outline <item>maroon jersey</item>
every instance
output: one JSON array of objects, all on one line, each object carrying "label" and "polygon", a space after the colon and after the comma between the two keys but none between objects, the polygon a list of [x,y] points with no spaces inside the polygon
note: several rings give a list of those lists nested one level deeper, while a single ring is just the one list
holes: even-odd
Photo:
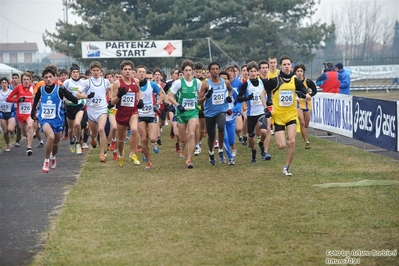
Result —
[{"label": "maroon jersey", "polygon": [[127,92],[122,98],[120,98],[116,105],[117,112],[115,117],[118,124],[129,126],[129,122],[132,115],[137,114],[138,114],[138,110],[137,106],[138,100],[138,94],[139,88],[134,79],[132,77],[130,84],[126,84],[123,80],[124,79],[119,79],[120,85],[119,91],[121,88],[125,88]]}]

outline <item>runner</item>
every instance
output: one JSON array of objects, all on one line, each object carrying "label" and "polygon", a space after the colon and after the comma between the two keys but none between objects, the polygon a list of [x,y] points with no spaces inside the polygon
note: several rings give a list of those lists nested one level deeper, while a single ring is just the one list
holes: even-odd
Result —
[{"label": "runner", "polygon": [[[85,99],[80,99],[77,105],[68,100],[65,100],[66,110],[66,115],[68,123],[68,134],[70,142],[70,152],[78,154],[82,154],[82,143],[83,143],[81,135],[82,131],[81,123],[85,110],[84,112]],[[76,97],[78,90],[84,86],[85,81],[80,79],[80,68],[77,64],[73,64],[70,68],[70,73],[71,77],[63,82],[63,86],[71,93]]]},{"label": "runner", "polygon": [[[288,143],[288,146],[285,165],[283,169],[283,176],[292,176],[290,168],[295,152],[296,120],[298,116],[298,112],[296,106],[296,99],[295,92],[299,98],[303,98],[307,100],[311,99],[310,95],[302,82],[294,76],[295,75],[291,72],[292,66],[292,59],[285,55],[280,58],[280,72],[278,77],[270,79],[265,86],[265,88],[269,100],[267,104],[269,106],[273,103],[273,109],[272,116],[274,120],[275,136],[277,145],[280,150],[285,149]],[[288,138],[288,142],[284,131],[287,130]]]},{"label": "runner", "polygon": [[[310,113],[312,109],[312,102],[305,99],[301,99],[299,98],[297,102],[298,117],[300,122],[301,134],[305,142],[305,149],[310,149],[311,146],[307,134],[307,128],[309,124],[310,120]],[[306,69],[305,65],[301,64],[297,64],[294,68],[294,72],[297,78],[302,81],[304,85],[307,89],[311,97],[317,94],[317,90],[316,86],[312,80],[305,78],[305,73]]]},{"label": "runner", "polygon": [[107,119],[107,110],[108,105],[106,99],[106,95],[110,87],[109,81],[101,77],[101,72],[102,70],[101,63],[97,61],[93,61],[89,66],[92,76],[86,80],[83,84],[83,86],[78,89],[77,96],[78,99],[87,99],[87,112],[90,131],[91,137],[91,144],[94,149],[97,145],[97,136],[100,135],[100,162],[106,163],[105,153],[107,147],[107,143],[105,131],[105,126]]},{"label": "runner", "polygon": [[53,69],[48,68],[43,71],[42,75],[45,81],[45,86],[43,86],[36,92],[32,110],[30,116],[32,120],[36,120],[36,109],[39,102],[40,102],[39,112],[38,112],[37,117],[40,123],[41,128],[47,139],[45,149],[45,158],[42,170],[43,172],[48,173],[50,167],[53,171],[56,167],[56,156],[59,146],[59,142],[62,136],[64,121],[64,111],[62,107],[62,102],[64,97],[68,100],[75,104],[78,104],[78,99],[71,94],[63,85],[56,85],[55,80],[56,74]]},{"label": "runner", "polygon": [[146,72],[149,73],[143,65],[137,67],[137,76],[139,80],[140,88],[141,93],[144,105],[143,108],[138,110],[139,117],[138,120],[138,129],[141,137],[142,143],[142,150],[146,162],[147,162],[145,170],[150,170],[152,166],[148,144],[149,139],[151,143],[155,154],[159,153],[159,148],[157,142],[159,128],[157,124],[156,115],[158,112],[160,104],[163,102],[165,95],[162,89],[154,82],[146,78]]},{"label": "runner", "polygon": [[[224,141],[224,131],[226,120],[226,113],[229,107],[228,104],[232,102],[232,98],[229,94],[231,87],[228,80],[221,79],[219,75],[220,69],[220,64],[216,62],[212,62],[208,65],[208,69],[211,75],[211,78],[201,85],[201,89],[198,98],[198,103],[201,104],[203,103],[204,109],[205,122],[208,135],[209,163],[213,166],[216,164],[214,157],[214,144],[216,137],[215,127],[217,128],[218,134],[218,141],[221,145]],[[219,145],[218,149],[219,159],[222,164],[226,162],[224,155],[223,146]]]},{"label": "runner", "polygon": [[194,166],[191,160],[194,152],[195,144],[195,130],[197,125],[198,113],[198,92],[201,86],[201,82],[197,79],[193,77],[193,71],[194,63],[190,60],[184,60],[182,63],[180,68],[183,72],[184,77],[174,81],[168,95],[168,99],[171,104],[176,107],[176,116],[181,147],[180,158],[185,158],[184,152],[187,144],[187,159],[185,165],[185,167],[190,169],[194,167]]},{"label": "runner", "polygon": [[[235,163],[234,158],[235,154],[233,154],[233,150],[235,142],[236,136],[236,116],[240,116],[242,109],[242,103],[236,101],[238,94],[236,90],[232,89],[229,95],[232,97],[232,102],[228,104],[228,108],[226,118],[225,130],[223,146],[229,159],[228,165],[234,165]],[[220,71],[220,77],[226,80],[230,80],[229,74],[225,71]],[[233,70],[234,73],[234,67]]]},{"label": "runner", "polygon": [[[253,61],[248,63],[249,79],[243,83],[239,95],[237,99],[240,102],[246,101],[248,108],[246,113],[247,117],[247,121],[248,141],[252,152],[251,157],[251,162],[256,164],[257,160],[256,156],[255,139],[254,139],[256,135],[261,135],[261,137],[264,141],[266,139],[267,131],[267,116],[271,117],[269,112],[266,117],[264,112],[268,112],[266,104],[266,93],[264,89],[264,84],[268,81],[258,78],[258,66],[256,62]],[[263,142],[260,142],[260,145],[262,160],[270,160],[271,157],[264,148]]]},{"label": "runner", "polygon": [[124,142],[128,127],[130,127],[132,137],[129,139],[130,149],[129,159],[132,160],[134,165],[140,165],[140,162],[136,154],[137,146],[138,124],[138,108],[143,108],[144,104],[142,98],[141,92],[138,86],[139,80],[132,77],[132,72],[134,65],[132,61],[125,60],[121,62],[120,67],[123,77],[115,81],[112,87],[111,104],[116,105],[117,112],[115,116],[117,124],[117,128],[118,138],[117,142],[119,155],[118,158],[119,166],[123,168],[124,162]]},{"label": "runner", "polygon": [[6,143],[6,147],[5,152],[9,152],[11,148],[10,142],[10,138],[14,133],[15,128],[16,124],[15,115],[15,108],[14,104],[6,101],[7,97],[11,93],[11,89],[9,87],[9,82],[7,78],[4,77],[0,79],[1,88],[0,95],[0,120],[1,126],[3,130],[3,136]]},{"label": "runner", "polygon": [[27,137],[27,148],[26,153],[29,157],[33,154],[32,147],[33,133],[34,135],[33,125],[33,121],[30,116],[32,110],[33,96],[34,87],[31,82],[32,76],[29,72],[22,73],[22,83],[15,87],[7,97],[6,101],[9,102],[17,103],[17,110],[16,117],[22,131],[22,134]]}]

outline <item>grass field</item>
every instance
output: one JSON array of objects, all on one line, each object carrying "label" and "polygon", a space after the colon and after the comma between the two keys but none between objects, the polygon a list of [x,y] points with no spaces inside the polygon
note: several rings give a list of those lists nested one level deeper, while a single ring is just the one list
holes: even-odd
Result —
[{"label": "grass field", "polygon": [[[290,178],[281,176],[286,151],[278,151],[273,138],[270,151],[273,157],[271,161],[259,161],[255,164],[250,164],[250,149],[239,144],[235,167],[219,163],[213,167],[208,163],[203,139],[203,153],[193,159],[195,169],[184,169],[184,162],[174,150],[174,141],[168,138],[169,126],[163,132],[163,143],[159,155],[152,154],[154,167],[149,171],[144,170],[144,164],[137,166],[127,163],[122,169],[113,160],[101,165],[98,150],[90,150],[80,176],[68,195],[61,213],[52,223],[51,229],[43,234],[45,241],[44,250],[35,259],[33,265],[323,265],[327,258],[344,259],[344,256],[327,255],[326,251],[357,250],[364,251],[397,249],[399,245],[399,186],[370,186],[321,188],[313,185],[328,183],[354,182],[364,180],[399,180],[399,161],[386,158],[352,147],[342,145],[311,136],[312,149],[306,151],[301,136],[297,135],[297,151],[291,169],[294,176]],[[360,259],[361,265],[399,265],[398,256],[350,256]]]}]

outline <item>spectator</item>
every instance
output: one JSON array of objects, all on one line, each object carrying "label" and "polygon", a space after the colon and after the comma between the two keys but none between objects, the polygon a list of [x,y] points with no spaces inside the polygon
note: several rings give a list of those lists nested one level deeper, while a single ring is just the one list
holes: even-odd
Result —
[{"label": "spectator", "polygon": [[350,93],[350,77],[349,73],[345,70],[342,63],[337,63],[335,66],[336,71],[341,75],[341,82],[339,87],[340,91],[339,93],[349,95]]},{"label": "spectator", "polygon": [[322,90],[322,92],[337,93],[341,92],[340,91],[340,85],[342,78],[342,76],[335,70],[334,65],[331,61],[326,64],[326,69],[322,71],[324,72],[321,76],[317,78],[316,85],[318,85]]}]

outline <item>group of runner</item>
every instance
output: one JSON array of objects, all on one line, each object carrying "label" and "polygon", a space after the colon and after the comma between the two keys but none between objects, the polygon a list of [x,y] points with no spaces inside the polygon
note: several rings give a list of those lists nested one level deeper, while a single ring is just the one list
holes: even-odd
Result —
[{"label": "group of runner", "polygon": [[235,147],[237,138],[244,145],[248,144],[251,149],[251,163],[257,163],[257,141],[262,160],[270,160],[269,145],[273,132],[279,150],[288,146],[283,175],[291,176],[290,167],[295,151],[296,124],[298,117],[301,124],[301,131],[307,148],[311,148],[306,133],[311,105],[311,98],[317,91],[314,83],[304,77],[305,66],[297,64],[293,70],[291,58],[284,56],[279,59],[280,70],[277,70],[277,59],[273,57],[241,66],[241,74],[238,66],[232,65],[222,68],[218,62],[212,62],[206,67],[200,63],[184,60],[179,68],[172,71],[170,80],[164,80],[162,70],[151,71],[144,66],[135,67],[132,61],[123,60],[118,71],[104,73],[100,62],[94,60],[89,66],[89,72],[82,76],[78,64],[72,64],[68,72],[62,70],[63,77],[57,72],[57,68],[52,65],[47,66],[42,74],[42,80],[34,84],[32,74],[28,72],[21,74],[22,81],[20,85],[15,77],[10,84],[7,78],[1,78],[0,111],[0,119],[6,145],[6,151],[10,151],[10,139],[18,127],[27,139],[27,156],[32,155],[32,143],[34,135],[41,140],[39,127],[47,139],[45,146],[45,157],[42,169],[44,173],[56,168],[56,157],[60,141],[65,134],[70,142],[70,151],[77,154],[82,154],[90,134],[92,147],[100,146],[100,162],[105,163],[107,150],[112,152],[120,167],[125,165],[124,142],[129,139],[129,158],[135,166],[141,164],[137,154],[142,152],[146,170],[152,169],[151,149],[157,154],[162,143],[160,132],[168,119],[171,126],[170,137],[176,139],[176,150],[181,158],[185,158],[185,168],[194,168],[193,158],[202,152],[201,142],[203,137],[207,135],[207,146],[210,165],[216,165],[215,151],[220,162],[234,165],[237,152]]}]

